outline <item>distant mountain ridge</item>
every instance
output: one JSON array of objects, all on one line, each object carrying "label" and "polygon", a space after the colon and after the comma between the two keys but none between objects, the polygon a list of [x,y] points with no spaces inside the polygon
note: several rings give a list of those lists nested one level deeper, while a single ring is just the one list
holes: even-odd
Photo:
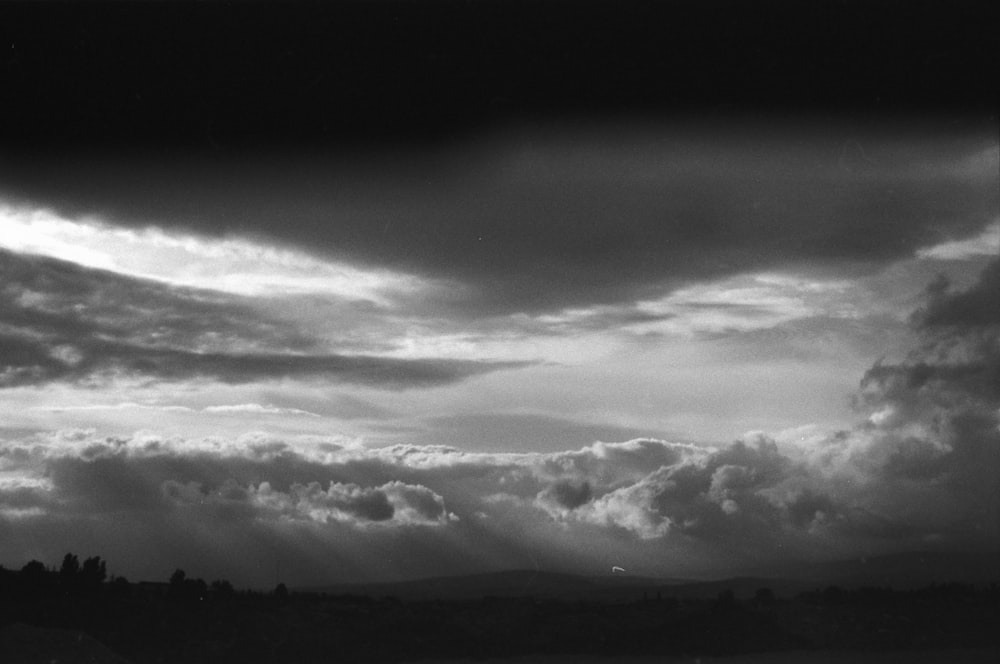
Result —
[{"label": "distant mountain ridge", "polygon": [[532,570],[512,570],[506,571],[456,576],[434,577],[409,581],[353,584],[341,584],[312,588],[304,588],[300,590],[346,595],[363,595],[376,597],[393,596],[403,599],[478,599],[491,596],[502,597],[532,596],[542,598],[554,598],[577,599],[603,597],[611,599],[620,594],[633,595],[636,587],[670,584],[671,580],[624,576],[590,577],[566,573]]},{"label": "distant mountain ridge", "polygon": [[480,599],[486,597],[531,597],[542,599],[629,601],[658,595],[685,598],[709,598],[729,589],[738,597],[751,597],[759,588],[768,588],[778,595],[788,596],[807,590],[834,585],[850,588],[867,586],[890,587],[902,590],[947,583],[985,584],[1000,583],[1000,552],[966,553],[912,552],[838,561],[796,564],[756,569],[745,576],[707,580],[647,577],[613,573],[596,576],[537,570],[516,570],[455,576],[444,576],[397,582],[349,583],[296,589],[307,592],[419,600],[426,599]]}]

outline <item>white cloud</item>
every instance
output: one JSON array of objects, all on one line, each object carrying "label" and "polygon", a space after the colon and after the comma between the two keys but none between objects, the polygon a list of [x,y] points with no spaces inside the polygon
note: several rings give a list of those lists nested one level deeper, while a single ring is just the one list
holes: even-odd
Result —
[{"label": "white cloud", "polygon": [[302,409],[283,407],[278,407],[271,405],[264,405],[253,403],[240,404],[209,406],[202,409],[202,412],[220,414],[250,414],[273,415],[291,415],[313,417],[322,417],[319,415]]},{"label": "white cloud", "polygon": [[656,488],[645,482],[640,482],[608,493],[581,510],[578,516],[581,520],[603,525],[620,527],[645,540],[660,538],[668,534],[672,524],[670,519],[659,512],[652,504],[655,498]]},{"label": "white cloud", "polygon": [[313,417],[323,417],[315,413],[305,410],[295,408],[249,403],[207,406],[199,409],[186,406],[130,402],[122,402],[113,404],[95,404],[56,406],[45,406],[33,407],[32,410],[57,413],[75,412],[125,411],[130,410],[172,413],[199,413],[225,415],[283,415]]},{"label": "white cloud", "polygon": [[275,296],[299,294],[316,294],[384,302],[390,293],[412,293],[427,286],[413,276],[379,269],[366,269],[313,257],[302,251],[268,246],[243,238],[212,238],[174,231],[169,233],[154,227],[138,230],[113,227],[91,218],[70,220],[47,210],[16,207],[0,202],[0,247],[16,252],[43,255],[88,267],[109,270],[128,276],[150,279],[170,284],[252,296]]}]

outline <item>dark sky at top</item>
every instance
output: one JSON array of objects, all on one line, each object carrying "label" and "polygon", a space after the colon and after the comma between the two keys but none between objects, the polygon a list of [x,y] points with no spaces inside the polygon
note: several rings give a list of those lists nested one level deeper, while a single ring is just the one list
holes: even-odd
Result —
[{"label": "dark sky at top", "polygon": [[[203,233],[260,235],[334,256],[466,284],[458,308],[503,313],[643,297],[658,289],[788,262],[869,264],[906,255],[919,246],[971,233],[989,217],[997,196],[990,183],[956,184],[938,172],[897,180],[895,170],[956,159],[995,131],[992,41],[995,13],[986,3],[880,2],[597,2],[389,1],[327,3],[53,3],[4,5],[0,31],[6,52],[0,106],[0,172],[6,194],[55,207],[66,215],[97,214],[120,225],[184,227]],[[650,187],[643,173],[655,170],[662,181]],[[504,158],[524,161],[505,172]]]},{"label": "dark sky at top", "polygon": [[426,2],[377,0],[328,3],[4,3],[0,33],[4,45],[0,129],[5,146],[150,146],[215,150],[280,145],[306,147],[441,140],[497,123],[605,118],[618,116],[753,113],[845,113],[851,116],[890,112],[961,110],[976,116],[995,101],[993,49],[997,13],[987,2],[918,2],[672,0],[663,2],[432,0]]}]

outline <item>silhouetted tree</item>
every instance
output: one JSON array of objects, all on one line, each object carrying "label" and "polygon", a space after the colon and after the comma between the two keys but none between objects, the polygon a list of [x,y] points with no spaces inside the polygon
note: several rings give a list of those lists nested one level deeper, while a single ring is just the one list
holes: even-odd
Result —
[{"label": "silhouetted tree", "polygon": [[26,581],[43,581],[47,575],[47,571],[43,563],[37,560],[31,560],[21,568],[21,573]]},{"label": "silhouetted tree", "polygon": [[107,576],[106,567],[106,563],[98,556],[85,559],[80,573],[81,585],[91,590],[100,586],[105,580]]},{"label": "silhouetted tree", "polygon": [[184,586],[186,579],[186,573],[180,569],[176,569],[172,574],[169,580],[168,591],[168,596],[175,599],[182,599],[184,594]]},{"label": "silhouetted tree", "polygon": [[77,556],[71,553],[67,553],[63,558],[59,572],[59,584],[63,593],[72,594],[77,594],[80,584],[80,564]]},{"label": "silhouetted tree", "polygon": [[71,553],[67,553],[64,557],[59,572],[61,579],[73,580],[80,571],[80,565],[77,556]]},{"label": "silhouetted tree", "polygon": [[112,576],[109,582],[110,595],[117,598],[127,597],[131,592],[131,586],[125,577],[117,576]]},{"label": "silhouetted tree", "polygon": [[44,564],[37,560],[32,560],[21,568],[18,580],[17,585],[26,596],[33,597],[43,593],[48,593],[50,589],[51,585],[50,575]]},{"label": "silhouetted tree", "polygon": [[187,578],[186,574],[182,569],[177,569],[170,577],[168,589],[168,597],[175,599],[188,601],[193,600],[205,599],[208,595],[208,586],[203,579],[193,579]]},{"label": "silhouetted tree", "polygon": [[203,579],[197,578],[199,579],[187,579],[184,584],[184,594],[186,599],[193,600],[204,600],[208,595],[208,585]]},{"label": "silhouetted tree", "polygon": [[214,599],[228,599],[233,597],[235,593],[233,586],[228,580],[214,580],[210,586],[210,596]]}]

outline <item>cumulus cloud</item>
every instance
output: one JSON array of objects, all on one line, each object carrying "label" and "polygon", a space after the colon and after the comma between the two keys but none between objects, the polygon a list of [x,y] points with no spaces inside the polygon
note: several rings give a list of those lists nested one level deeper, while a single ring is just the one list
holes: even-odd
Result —
[{"label": "cumulus cloud", "polygon": [[244,518],[265,519],[280,519],[288,521],[310,521],[322,524],[336,522],[359,526],[442,525],[455,516],[446,511],[442,497],[425,487],[398,482],[389,482],[377,487],[364,487],[351,483],[330,482],[325,491],[319,482],[291,485],[287,491],[276,490],[267,481],[254,485],[242,486],[229,479],[218,487],[206,491],[196,482],[182,483],[173,480],[165,480],[160,488],[170,502],[181,507],[213,508],[232,515],[234,510],[243,512]]},{"label": "cumulus cloud", "polygon": [[[836,535],[864,541],[926,535],[929,530],[867,502],[865,487],[892,476],[892,462],[859,467],[869,478],[852,492],[843,489],[844,467],[825,475],[831,462],[781,450],[777,442],[763,437],[713,450],[650,440],[597,444],[567,453],[474,454],[447,447],[415,446],[369,449],[345,440],[280,440],[258,435],[235,440],[165,438],[151,434],[109,440],[87,431],[70,432],[7,442],[0,449],[0,473],[17,476],[21,484],[0,485],[0,521],[17,528],[83,520],[109,528],[122,521],[144,523],[124,539],[150,537],[149,528],[171,533],[180,548],[196,546],[203,533],[223,549],[242,537],[285,537],[287,545],[334,552],[344,547],[340,534],[345,527],[356,532],[354,546],[376,546],[370,538],[402,529],[454,530],[448,541],[412,530],[410,543],[448,559],[467,546],[487,546],[480,555],[497,555],[506,547],[529,546],[508,530],[516,521],[536,534],[530,545],[537,556],[559,550],[569,538],[585,537],[591,544],[590,554],[578,554],[592,563],[622,538],[686,548],[700,541],[761,554],[780,546],[821,549]],[[497,529],[483,531],[495,519]],[[843,453],[835,463],[848,464]]]},{"label": "cumulus cloud", "polygon": [[784,518],[782,501],[767,495],[767,491],[789,480],[795,473],[790,460],[779,452],[775,442],[762,438],[750,444],[739,441],[721,449],[703,450],[673,464],[661,466],[639,480],[608,492],[576,515],[582,520],[619,527],[644,539],[660,537],[674,531],[692,536],[716,540],[742,538],[750,549],[760,544],[760,540],[774,537],[782,526],[797,525]]},{"label": "cumulus cloud", "polygon": [[1000,498],[993,475],[1000,462],[1000,325],[994,297],[999,285],[1000,261],[992,261],[968,290],[952,292],[944,281],[935,283],[928,291],[928,304],[912,317],[922,342],[900,362],[878,361],[862,378],[856,404],[867,416],[856,428],[801,442],[789,437],[780,440],[759,436],[712,451],[698,450],[660,466],[644,477],[597,494],[592,501],[559,510],[555,485],[538,496],[554,516],[614,526],[647,540],[675,532],[704,539],[735,542],[750,548],[791,541],[804,536],[848,541],[853,538],[897,539],[918,547],[945,539],[957,546],[996,546]]}]

